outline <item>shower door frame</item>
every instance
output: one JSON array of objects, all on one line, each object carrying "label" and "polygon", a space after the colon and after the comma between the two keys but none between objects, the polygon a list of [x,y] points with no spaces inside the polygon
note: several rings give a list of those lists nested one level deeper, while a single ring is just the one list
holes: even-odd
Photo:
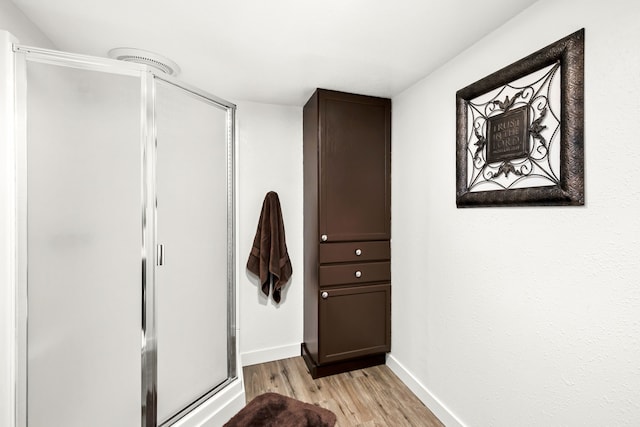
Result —
[{"label": "shower door frame", "polygon": [[84,70],[136,77],[140,79],[141,100],[140,125],[141,175],[139,184],[141,188],[141,302],[141,423],[141,427],[157,427],[157,323],[155,278],[158,258],[156,194],[156,153],[157,147],[155,117],[155,79],[161,80],[193,95],[207,103],[226,110],[227,133],[226,137],[227,193],[227,379],[214,387],[165,421],[161,427],[174,424],[237,379],[236,297],[235,256],[235,169],[236,105],[178,80],[170,76],[156,73],[151,67],[134,63],[13,44],[15,65],[16,151],[16,225],[15,236],[16,269],[15,280],[16,333],[15,418],[17,426],[26,427],[28,422],[27,398],[28,364],[28,319],[27,194],[27,65],[29,61]]},{"label": "shower door frame", "polygon": [[[235,154],[235,119],[236,105],[180,81],[167,75],[162,75],[148,71],[151,77],[147,83],[147,91],[152,94],[147,99],[148,107],[147,111],[154,111],[153,115],[149,114],[148,120],[155,120],[156,92],[156,86],[153,80],[161,80],[186,92],[208,104],[226,109],[227,113],[227,240],[227,293],[228,297],[227,316],[227,379],[204,394],[173,415],[161,424],[157,422],[157,352],[156,314],[155,303],[155,274],[152,289],[153,295],[146,294],[147,298],[152,300],[153,308],[149,307],[149,301],[142,306],[147,308],[146,322],[153,324],[153,332],[148,331],[150,345],[153,345],[153,356],[148,357],[154,362],[147,364],[147,375],[156,379],[152,384],[150,380],[146,388],[147,396],[153,395],[153,406],[148,401],[145,406],[154,410],[142,427],[167,427],[177,422],[218,392],[223,389],[237,378],[236,351],[236,337],[235,258]],[[153,260],[158,261],[157,222],[157,212],[155,200],[155,186],[156,180],[155,173],[157,146],[156,127],[153,122],[149,127],[153,131],[152,144],[152,154],[154,193],[153,211],[154,217],[154,242],[153,249],[156,251]],[[154,268],[159,264],[153,261]],[[143,379],[143,392],[145,387]]]}]

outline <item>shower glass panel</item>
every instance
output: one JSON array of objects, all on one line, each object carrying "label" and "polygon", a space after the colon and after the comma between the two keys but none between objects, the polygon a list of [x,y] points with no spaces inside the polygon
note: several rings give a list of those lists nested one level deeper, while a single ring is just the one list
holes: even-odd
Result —
[{"label": "shower glass panel", "polygon": [[141,277],[141,157],[140,140],[141,78],[27,61],[27,142],[26,153],[27,217],[26,221],[28,317],[27,330],[27,421],[29,427],[58,425],[68,427],[104,426],[104,427],[140,425],[141,389],[140,361]]},{"label": "shower glass panel", "polygon": [[[170,426],[236,380],[233,176],[234,105],[155,72],[143,65],[14,45],[16,57],[17,187],[17,349],[16,415],[20,427],[62,426],[67,427]],[[205,411],[216,411],[213,403]]]},{"label": "shower glass panel", "polygon": [[189,91],[156,78],[155,96],[157,200],[157,243],[162,246],[162,264],[156,267],[156,301],[158,360],[158,423],[163,423],[227,380],[229,372],[227,347],[229,326],[228,321],[228,243],[229,221],[227,209],[228,113],[227,109]]}]

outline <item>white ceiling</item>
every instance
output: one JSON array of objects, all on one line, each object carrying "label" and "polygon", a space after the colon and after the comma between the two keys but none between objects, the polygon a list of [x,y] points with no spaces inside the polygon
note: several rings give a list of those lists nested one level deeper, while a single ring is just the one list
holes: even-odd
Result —
[{"label": "white ceiling", "polygon": [[303,105],[316,87],[387,97],[392,97],[416,82],[537,0],[184,0],[12,0],[61,50],[104,57],[114,47],[135,47],[166,55],[182,68],[181,80],[228,100],[294,105]]}]

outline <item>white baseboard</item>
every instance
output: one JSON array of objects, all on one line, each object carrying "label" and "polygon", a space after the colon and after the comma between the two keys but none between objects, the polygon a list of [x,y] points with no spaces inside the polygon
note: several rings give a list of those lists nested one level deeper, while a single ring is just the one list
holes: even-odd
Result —
[{"label": "white baseboard", "polygon": [[392,355],[388,355],[386,362],[387,365],[402,381],[436,416],[446,427],[466,427],[437,397],[432,394],[430,390],[426,387]]},{"label": "white baseboard", "polygon": [[242,378],[238,378],[226,387],[175,424],[174,427],[218,427],[223,425],[239,411],[245,406],[245,392],[242,383]]},{"label": "white baseboard", "polygon": [[241,363],[243,367],[246,366],[294,357],[300,356],[300,343],[268,348],[244,353],[241,354]]}]

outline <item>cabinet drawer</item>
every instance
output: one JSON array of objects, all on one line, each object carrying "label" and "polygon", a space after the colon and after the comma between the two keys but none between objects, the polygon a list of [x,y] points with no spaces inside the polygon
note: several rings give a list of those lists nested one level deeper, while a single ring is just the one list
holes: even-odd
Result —
[{"label": "cabinet drawer", "polygon": [[325,243],[320,245],[319,258],[319,264],[343,262],[356,262],[378,260],[386,260],[390,259],[390,241],[370,241],[368,242]]},{"label": "cabinet drawer", "polygon": [[319,271],[319,286],[328,286],[340,284],[373,282],[384,281],[390,281],[391,277],[390,270],[390,262],[375,262],[320,266]]},{"label": "cabinet drawer", "polygon": [[390,284],[332,288],[324,291],[319,300],[319,333],[320,337],[319,354],[319,363],[328,363],[351,358],[386,352],[390,351],[390,326],[391,288]]}]

